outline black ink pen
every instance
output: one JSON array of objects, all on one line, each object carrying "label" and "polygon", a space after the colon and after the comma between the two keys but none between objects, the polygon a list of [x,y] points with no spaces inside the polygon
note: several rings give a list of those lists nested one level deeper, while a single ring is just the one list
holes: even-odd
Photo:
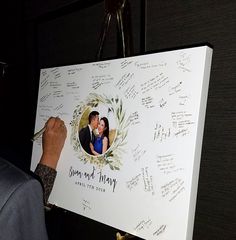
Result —
[{"label": "black ink pen", "polygon": [[40,131],[36,132],[31,140],[34,141],[38,139],[44,132],[46,130],[46,126],[44,126]]}]

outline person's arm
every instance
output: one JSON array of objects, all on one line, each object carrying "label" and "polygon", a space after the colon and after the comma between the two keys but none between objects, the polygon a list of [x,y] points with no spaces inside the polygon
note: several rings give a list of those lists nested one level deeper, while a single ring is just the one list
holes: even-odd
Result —
[{"label": "person's arm", "polygon": [[86,128],[82,128],[79,132],[79,140],[81,144],[81,145],[83,148],[84,149],[85,149],[86,137]]},{"label": "person's arm", "polygon": [[96,156],[100,154],[98,153],[94,150],[94,147],[92,143],[90,143],[90,147],[92,154]]},{"label": "person's arm", "polygon": [[47,166],[40,163],[39,162],[34,172],[38,177],[38,179],[41,183],[42,184],[43,192],[44,204],[47,204],[48,199],[53,187],[56,176],[57,175],[57,171],[56,170],[52,168]]},{"label": "person's arm", "polygon": [[40,161],[35,170],[35,174],[39,176],[42,182],[44,190],[44,199],[45,203],[46,203],[50,194],[55,180],[56,174],[56,169],[59,158],[66,138],[67,132],[66,128],[63,121],[59,118],[56,118],[52,117],[45,123],[46,129],[44,133],[43,132],[42,142],[42,146],[43,152]]},{"label": "person's arm", "polygon": [[4,159],[0,158],[0,240],[8,240],[6,239],[15,240],[29,239],[32,240],[43,240],[48,239],[46,230],[44,214],[43,199],[43,190],[40,182],[36,179],[34,175],[26,173],[14,165]]},{"label": "person's arm", "polygon": [[43,152],[39,163],[45,165],[54,169],[56,169],[57,164],[63,147],[64,145],[67,133],[67,130],[63,121],[59,118],[55,118],[51,117],[46,123],[46,129],[44,133],[43,132],[42,143]]},{"label": "person's arm", "polygon": [[105,153],[107,151],[108,147],[108,139],[109,138],[105,137],[104,136],[103,141],[102,153]]},{"label": "person's arm", "polygon": [[35,179],[25,179],[18,183],[18,186],[12,189],[13,190],[0,212],[0,239],[3,240],[8,239],[21,240],[25,239],[36,240],[48,240],[47,231],[46,231],[44,210],[43,201],[43,194],[41,184]]}]

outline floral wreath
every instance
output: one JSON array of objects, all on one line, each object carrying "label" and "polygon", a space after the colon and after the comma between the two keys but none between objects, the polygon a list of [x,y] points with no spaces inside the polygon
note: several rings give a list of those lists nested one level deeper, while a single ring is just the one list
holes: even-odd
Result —
[{"label": "floral wreath", "polygon": [[[125,112],[123,106],[122,100],[117,97],[109,99],[106,95],[99,95],[95,93],[91,93],[87,98],[86,102],[81,102],[76,108],[73,113],[73,118],[70,124],[72,129],[70,141],[76,153],[78,158],[85,163],[89,162],[96,165],[100,168],[108,164],[111,170],[120,170],[120,167],[122,164],[120,160],[121,154],[125,152],[123,148],[127,143],[125,140],[127,136],[128,132],[128,128],[130,121],[125,118]],[[111,145],[106,152],[100,155],[96,156],[91,155],[85,152],[80,143],[78,139],[79,123],[79,119],[80,121],[82,115],[88,106],[93,108],[97,107],[100,103],[108,105],[109,109],[112,111],[116,118],[117,122],[117,128],[115,137]]]}]

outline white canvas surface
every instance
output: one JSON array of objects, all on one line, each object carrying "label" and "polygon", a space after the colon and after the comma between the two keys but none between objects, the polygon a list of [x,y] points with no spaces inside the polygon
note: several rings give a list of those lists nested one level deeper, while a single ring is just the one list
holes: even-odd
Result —
[{"label": "white canvas surface", "polygon": [[[154,240],[191,240],[192,236],[202,142],[212,54],[212,49],[206,46],[201,46],[183,49],[112,60],[51,68],[41,69],[35,131],[41,129],[47,119],[51,116],[58,116],[64,120],[68,131],[66,142],[57,169],[58,173],[52,193],[49,200],[53,204],[145,239]],[[96,110],[100,113],[100,117],[106,116],[109,120],[112,139],[111,144],[107,152],[96,157],[87,154],[82,148],[78,138],[78,132],[85,113]],[[41,152],[41,138],[33,146],[31,169],[34,170],[40,158]]]}]

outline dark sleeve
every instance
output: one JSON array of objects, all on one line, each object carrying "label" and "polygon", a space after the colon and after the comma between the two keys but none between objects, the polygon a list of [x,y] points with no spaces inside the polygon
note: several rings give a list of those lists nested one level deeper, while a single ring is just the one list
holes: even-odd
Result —
[{"label": "dark sleeve", "polygon": [[39,163],[36,168],[34,172],[40,179],[43,186],[44,194],[44,203],[46,204],[48,200],[50,194],[52,190],[57,173],[56,170],[45,165]]},{"label": "dark sleeve", "polygon": [[79,135],[79,139],[81,144],[83,148],[85,147],[86,137],[86,128],[84,128],[80,130]]},{"label": "dark sleeve", "polygon": [[16,188],[14,190],[9,197],[0,212],[0,240],[44,240],[48,239],[47,234],[45,223],[45,219],[43,201],[43,195],[42,188],[39,182],[35,179],[31,179],[24,182]]},{"label": "dark sleeve", "polygon": [[89,127],[84,127],[86,128],[81,129],[79,133],[79,139],[82,147],[88,154],[92,154],[91,151],[90,146],[91,138],[90,134]]}]

